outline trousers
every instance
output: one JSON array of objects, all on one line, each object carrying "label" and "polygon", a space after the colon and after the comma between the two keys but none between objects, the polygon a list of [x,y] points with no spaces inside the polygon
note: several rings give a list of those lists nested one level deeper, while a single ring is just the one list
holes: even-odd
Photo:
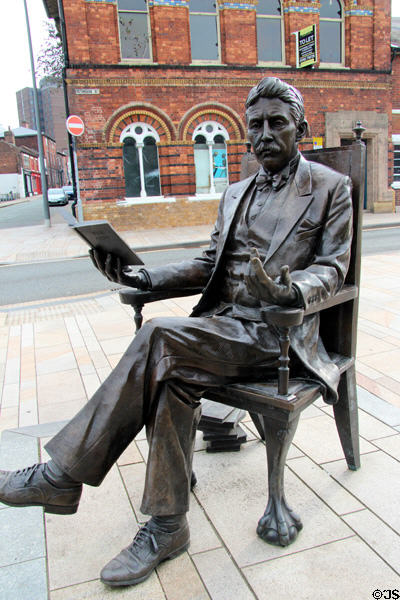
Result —
[{"label": "trousers", "polygon": [[149,449],[144,491],[141,508],[142,513],[159,516],[185,513],[188,509],[193,452],[197,425],[201,415],[200,399],[206,389],[235,382],[264,379],[278,365],[279,345],[276,332],[265,323],[241,320],[223,316],[205,317],[162,317],[149,320],[140,329],[117,365],[88,402],[46,445],[47,452],[59,467],[75,480],[95,486],[99,485],[111,467],[141,429],[145,426]]}]

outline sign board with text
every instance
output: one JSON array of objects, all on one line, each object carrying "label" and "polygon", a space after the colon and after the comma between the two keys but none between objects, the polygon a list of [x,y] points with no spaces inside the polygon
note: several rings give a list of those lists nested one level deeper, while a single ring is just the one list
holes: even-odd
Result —
[{"label": "sign board with text", "polygon": [[299,68],[310,66],[317,62],[317,55],[316,32],[316,25],[314,24],[295,32],[296,38],[296,66]]}]

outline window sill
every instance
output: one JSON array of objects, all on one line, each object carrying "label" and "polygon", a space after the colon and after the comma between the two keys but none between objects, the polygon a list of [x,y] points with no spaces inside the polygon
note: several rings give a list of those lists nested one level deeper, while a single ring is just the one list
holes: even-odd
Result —
[{"label": "window sill", "polygon": [[176,198],[172,197],[156,196],[154,197],[150,196],[145,197],[128,197],[124,199],[126,200],[117,201],[117,206],[126,206],[141,205],[161,203],[172,203],[176,202]]},{"label": "window sill", "polygon": [[200,60],[192,60],[192,63],[191,61],[190,66],[206,66],[208,65],[213,66],[218,65],[222,65],[226,66],[224,62],[223,64],[220,60],[202,60],[198,59]]},{"label": "window sill", "polygon": [[331,69],[333,70],[338,69],[342,69],[340,70],[346,69],[350,70],[350,68],[345,66],[344,64],[338,63],[326,63],[320,62],[319,67],[319,68],[324,69]]},{"label": "window sill", "polygon": [[130,65],[128,64],[137,65],[141,65],[139,64],[148,65],[154,65],[159,64],[150,59],[144,59],[126,58],[122,58],[119,63],[119,64],[124,65]]},{"label": "window sill", "polygon": [[218,200],[218,202],[221,198],[222,192],[220,193],[209,193],[197,194],[194,196],[190,196],[188,197],[188,201],[192,202],[201,201]]}]

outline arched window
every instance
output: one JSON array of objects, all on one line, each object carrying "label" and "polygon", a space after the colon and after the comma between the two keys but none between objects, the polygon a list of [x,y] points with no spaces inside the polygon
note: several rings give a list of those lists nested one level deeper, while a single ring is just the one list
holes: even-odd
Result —
[{"label": "arched window", "polygon": [[343,13],[343,9],[340,0],[321,0],[320,15],[320,32],[319,36],[320,44],[320,63],[339,64],[343,64],[343,43],[344,35],[343,30],[344,26]]},{"label": "arched window", "polygon": [[197,126],[193,133],[192,139],[195,143],[194,148],[194,152],[196,179],[196,194],[211,194],[222,193],[228,184],[228,168],[226,142],[229,139],[229,135],[225,128],[219,123],[211,121],[206,121]]},{"label": "arched window", "polygon": [[139,197],[155,197],[161,195],[159,171],[158,150],[156,144],[160,139],[158,134],[154,128],[146,123],[136,122],[126,127],[121,134],[119,142],[123,142],[123,158],[125,181],[126,197],[130,198]]},{"label": "arched window", "polygon": [[279,0],[259,0],[256,8],[257,40],[258,62],[272,62],[283,63],[283,21],[281,13],[281,4]]},{"label": "arched window", "polygon": [[189,7],[190,30],[191,46],[191,55],[192,61],[219,61],[218,26],[218,18],[216,4],[216,0],[189,0]]},{"label": "arched window", "polygon": [[150,59],[151,57],[148,13],[146,0],[118,0],[118,15],[121,53],[121,57],[127,59]]}]

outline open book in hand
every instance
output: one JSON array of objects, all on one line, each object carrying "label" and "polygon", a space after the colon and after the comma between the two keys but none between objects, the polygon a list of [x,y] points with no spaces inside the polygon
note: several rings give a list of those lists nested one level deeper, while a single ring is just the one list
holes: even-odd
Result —
[{"label": "open book in hand", "polygon": [[87,244],[92,248],[102,252],[105,254],[109,253],[119,256],[123,266],[132,265],[143,265],[144,263],[139,257],[118,234],[108,221],[87,221],[89,222],[75,224],[72,227]]}]

